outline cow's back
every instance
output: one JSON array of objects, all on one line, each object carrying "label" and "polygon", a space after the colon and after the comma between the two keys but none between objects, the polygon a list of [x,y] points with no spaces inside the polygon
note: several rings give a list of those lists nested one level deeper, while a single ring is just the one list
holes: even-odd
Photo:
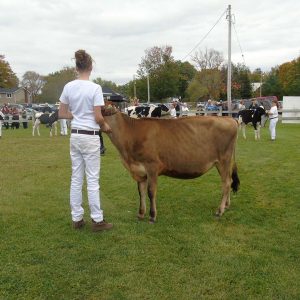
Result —
[{"label": "cow's back", "polygon": [[119,151],[129,169],[131,164],[151,167],[152,165],[156,168],[158,173],[179,178],[194,178],[204,173],[216,163],[222,159],[225,154],[231,155],[234,147],[237,134],[237,124],[234,119],[225,117],[194,117],[175,119],[131,119],[123,114],[122,118],[126,125],[122,125],[116,130],[120,130],[115,142],[124,148]]}]

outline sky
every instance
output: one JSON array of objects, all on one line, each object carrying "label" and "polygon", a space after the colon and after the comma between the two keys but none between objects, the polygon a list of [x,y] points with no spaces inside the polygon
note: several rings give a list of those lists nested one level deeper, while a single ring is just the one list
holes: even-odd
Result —
[{"label": "sky", "polygon": [[228,22],[224,13],[230,3],[234,22],[232,29],[232,63],[245,63],[252,71],[258,67],[267,72],[273,67],[294,59],[300,55],[300,0],[294,0],[252,0],[235,0],[229,1],[213,0],[207,1],[193,0],[39,0],[0,0],[0,51],[20,80],[26,71],[34,71],[44,76],[60,70],[66,66],[74,66],[74,52],[79,49],[85,49],[95,61],[92,77],[110,80],[118,84],[124,84],[132,80],[147,49],[157,46],[172,46],[174,59],[191,62],[189,53],[199,44],[196,50],[214,49],[221,52],[226,60],[228,56]]}]

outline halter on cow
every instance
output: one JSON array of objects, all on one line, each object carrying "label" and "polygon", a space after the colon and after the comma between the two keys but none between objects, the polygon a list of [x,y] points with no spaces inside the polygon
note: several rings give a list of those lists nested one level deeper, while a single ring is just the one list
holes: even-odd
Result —
[{"label": "halter on cow", "polygon": [[150,200],[150,223],[155,222],[157,213],[156,206],[157,182],[158,176],[163,175],[176,178],[187,179],[199,177],[215,166],[220,174],[222,182],[222,200],[216,215],[221,216],[230,205],[230,189],[236,192],[239,186],[239,181],[235,159],[235,148],[238,124],[233,118],[196,117],[173,119],[160,119],[150,118],[134,119],[114,110],[105,109],[102,115],[113,131],[108,136],[119,152],[124,165],[131,175],[137,181],[140,198],[140,204],[138,218],[143,220],[146,210],[146,201],[147,193]]},{"label": "halter on cow", "polygon": [[45,124],[49,126],[50,128],[50,135],[52,138],[52,133],[53,125],[55,130],[55,135],[57,135],[57,129],[58,113],[58,109],[57,111],[50,113],[43,113],[39,112],[34,115],[33,129],[32,133],[33,137],[35,134],[35,129],[40,137],[39,126],[41,124]]},{"label": "halter on cow", "polygon": [[252,123],[253,127],[254,127],[255,139],[256,140],[260,139],[260,131],[262,119],[262,116],[266,115],[266,113],[265,109],[261,106],[254,109],[248,109],[242,110],[238,112],[238,121],[241,126],[243,134],[244,139],[246,139],[246,137],[245,128],[248,123]]}]

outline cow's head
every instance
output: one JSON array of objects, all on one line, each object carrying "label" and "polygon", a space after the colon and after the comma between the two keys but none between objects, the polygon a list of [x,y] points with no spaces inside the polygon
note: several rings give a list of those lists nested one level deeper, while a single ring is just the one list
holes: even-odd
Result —
[{"label": "cow's head", "polygon": [[111,105],[106,105],[102,107],[101,106],[101,111],[103,116],[110,116],[115,114],[119,111],[118,110],[115,106]]}]

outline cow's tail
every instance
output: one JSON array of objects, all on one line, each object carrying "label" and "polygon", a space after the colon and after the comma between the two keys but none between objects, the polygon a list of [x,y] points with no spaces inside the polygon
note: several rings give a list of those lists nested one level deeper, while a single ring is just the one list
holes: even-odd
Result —
[{"label": "cow's tail", "polygon": [[232,168],[232,180],[231,187],[233,192],[236,193],[238,190],[240,185],[240,181],[238,175],[238,171],[236,162],[235,157],[235,152],[236,144],[233,151],[233,155],[232,159],[233,163]]}]

